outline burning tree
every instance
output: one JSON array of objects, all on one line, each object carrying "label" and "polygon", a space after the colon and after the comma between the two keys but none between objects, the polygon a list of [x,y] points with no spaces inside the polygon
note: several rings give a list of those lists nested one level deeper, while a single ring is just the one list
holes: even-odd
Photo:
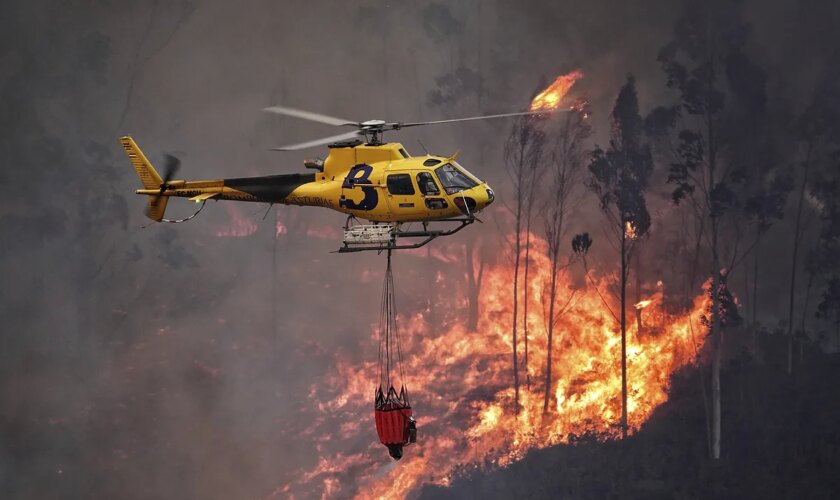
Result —
[{"label": "burning tree", "polygon": [[651,151],[644,138],[644,123],[639,113],[634,78],[629,75],[627,81],[620,91],[611,116],[612,128],[609,148],[605,151],[598,147],[592,152],[592,160],[589,168],[592,176],[589,186],[599,198],[600,205],[619,244],[620,260],[620,315],[621,339],[622,402],[621,430],[624,438],[627,434],[626,289],[628,273],[628,260],[636,241],[647,233],[650,226],[650,216],[647,210],[644,196],[653,168]]},{"label": "burning tree", "polygon": [[[469,331],[476,331],[478,327],[479,311],[479,294],[481,289],[484,272],[487,262],[484,249],[480,241],[475,238],[467,240],[464,249],[466,270],[467,268],[468,315],[467,327]],[[476,270],[476,261],[478,261],[478,267]]]},{"label": "burning tree", "polygon": [[523,116],[518,119],[512,128],[504,147],[504,155],[505,163],[515,194],[516,204],[513,210],[515,222],[513,251],[514,263],[512,336],[513,352],[513,365],[515,396],[515,406],[517,413],[520,407],[519,388],[518,345],[518,303],[519,273],[522,244],[522,222],[528,206],[527,198],[533,193],[533,183],[536,177],[532,172],[537,169],[542,156],[546,136],[539,126],[543,119],[537,116]]},{"label": "burning tree", "polygon": [[[525,358],[526,382],[530,385],[528,370],[528,309],[529,285],[528,274],[530,262],[531,230],[532,213],[537,193],[537,187],[544,173],[541,162],[545,140],[545,135],[540,126],[544,119],[539,116],[525,116],[516,121],[505,144],[504,151],[505,163],[516,195],[516,207],[513,211],[515,218],[514,244],[513,317],[512,331],[513,351],[513,360],[516,412],[520,406],[518,368],[518,305],[519,273],[522,245],[522,223],[524,217],[525,225],[524,327],[525,333]],[[534,94],[530,107],[531,111],[556,109],[578,79],[582,78],[583,73],[577,70],[558,76],[548,87]]]},{"label": "burning tree", "polygon": [[574,296],[573,292],[563,308],[556,312],[557,285],[558,273],[566,269],[571,262],[572,255],[564,266],[560,267],[561,253],[561,243],[567,228],[566,222],[570,211],[578,201],[573,197],[586,156],[583,143],[591,136],[592,129],[587,120],[589,111],[585,101],[581,98],[573,105],[571,110],[563,117],[558,129],[551,135],[554,143],[551,153],[549,168],[550,182],[549,191],[550,195],[543,208],[547,256],[550,264],[548,302],[548,312],[546,317],[547,337],[545,383],[543,414],[548,413],[552,384],[552,368],[553,334],[559,319],[565,311]]}]

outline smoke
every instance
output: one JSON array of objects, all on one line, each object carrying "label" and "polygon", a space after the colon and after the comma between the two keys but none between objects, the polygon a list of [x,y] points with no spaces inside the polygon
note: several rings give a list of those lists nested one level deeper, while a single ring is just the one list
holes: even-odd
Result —
[{"label": "smoke", "polygon": [[[319,458],[312,441],[288,431],[300,427],[300,406],[311,405],[309,383],[331,370],[335,352],[355,362],[373,359],[368,333],[377,316],[383,261],[375,255],[332,255],[338,241],[315,236],[343,223],[340,215],[322,210],[275,206],[263,220],[264,207],[248,204],[236,208],[257,229],[244,237],[216,237],[235,222],[223,205],[212,203],[190,224],[146,226],[145,201],[132,194],[139,184],[117,141],[129,132],[156,164],[168,152],[184,161],[179,175],[190,179],[234,177],[300,171],[302,155],[268,152],[269,147],[329,134],[324,126],[259,114],[259,108],[278,103],[355,119],[420,120],[525,108],[537,82],[578,67],[587,75],[578,88],[590,96],[599,143],[606,141],[607,114],[628,71],[636,74],[642,109],[648,110],[667,93],[654,55],[669,36],[681,6],[668,0],[621,2],[481,2],[271,2],[101,2],[7,1],[0,8],[0,141],[2,204],[0,215],[0,316],[3,320],[0,355],[0,481],[6,498],[41,498],[54,496],[232,498],[265,496]],[[752,48],[769,75],[770,100],[780,95],[794,107],[809,88],[837,34],[835,5],[745,1],[755,35]],[[398,138],[413,152],[421,140],[431,151],[446,154],[461,150],[459,161],[509,197],[499,147],[510,123],[489,123],[403,131]],[[428,296],[452,297],[450,307],[433,312],[440,322],[453,321],[463,296],[461,264],[409,254],[396,257],[398,304],[407,311],[428,308]],[[453,246],[478,236],[493,241],[497,230],[492,222],[451,237]],[[598,227],[599,215],[592,204],[578,213],[581,228]],[[188,215],[194,207],[172,200],[172,216]],[[779,282],[769,281],[767,309],[773,308]],[[275,239],[277,217],[288,230]],[[767,264],[782,254],[770,250]]]}]

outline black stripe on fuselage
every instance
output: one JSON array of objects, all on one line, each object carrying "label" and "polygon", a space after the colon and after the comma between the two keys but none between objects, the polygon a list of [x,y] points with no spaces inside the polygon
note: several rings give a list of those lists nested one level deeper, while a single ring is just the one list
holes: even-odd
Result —
[{"label": "black stripe on fuselage", "polygon": [[315,181],[315,174],[285,174],[272,176],[226,179],[224,179],[224,186],[248,193],[262,201],[269,202],[281,202],[297,187],[304,184]]}]

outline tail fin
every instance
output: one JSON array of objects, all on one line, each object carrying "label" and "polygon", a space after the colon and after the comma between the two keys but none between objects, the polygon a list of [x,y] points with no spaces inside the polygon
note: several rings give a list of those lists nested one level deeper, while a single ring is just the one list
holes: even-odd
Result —
[{"label": "tail fin", "polygon": [[[122,145],[125,150],[145,189],[159,189],[163,181],[160,176],[132,138],[129,136],[125,136],[120,139]],[[165,207],[165,200],[161,206]]]},{"label": "tail fin", "polygon": [[[159,189],[164,182],[158,173],[134,141],[130,136],[124,136],[120,140],[123,147],[140,179],[144,189]],[[163,218],[168,201],[168,196],[161,196],[149,195],[146,214],[150,219],[160,222]]]},{"label": "tail fin", "polygon": [[148,206],[146,214],[150,219],[160,222],[163,219],[169,197],[167,196],[148,196]]}]

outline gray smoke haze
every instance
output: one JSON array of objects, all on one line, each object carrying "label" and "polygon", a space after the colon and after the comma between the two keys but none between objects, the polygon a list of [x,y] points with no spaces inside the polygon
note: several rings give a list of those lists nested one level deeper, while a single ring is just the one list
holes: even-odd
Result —
[{"label": "gray smoke haze", "polygon": [[[330,370],[335,354],[359,362],[376,356],[368,336],[378,314],[383,259],[375,255],[337,255],[338,230],[325,238],[312,234],[341,226],[344,216],[324,210],[278,207],[244,204],[210,203],[198,218],[183,225],[147,224],[144,200],[132,193],[140,185],[117,140],[130,133],[155,164],[167,152],[181,157],[183,179],[222,178],[301,171],[303,158],[325,152],[274,153],[267,148],[329,134],[329,127],[259,113],[264,106],[281,104],[352,119],[425,120],[523,109],[539,83],[579,67],[586,75],[572,93],[588,95],[594,109],[595,142],[605,143],[612,100],[629,72],[635,74],[644,113],[669,95],[655,55],[671,34],[682,4],[669,0],[562,2],[454,1],[450,2],[298,1],[11,1],[0,5],[0,170],[1,206],[0,301],[0,496],[7,498],[263,498],[319,459],[311,442],[298,437],[300,407],[311,404],[309,385]],[[800,110],[838,43],[839,4],[835,1],[743,1],[754,34],[747,49],[767,73],[769,98],[787,113]],[[407,130],[395,138],[419,154],[419,138],[431,151],[446,155],[461,150],[459,161],[495,187],[503,201],[510,194],[500,152],[511,123],[497,122]],[[422,310],[431,294],[445,298],[435,312],[441,323],[463,320],[453,298],[462,291],[463,267],[415,255],[396,257],[400,308]],[[495,242],[506,220],[496,206],[483,225],[473,226],[444,245],[481,237]],[[764,286],[762,308],[776,319],[787,281],[771,279]],[[598,227],[601,220],[594,199],[580,211],[574,232]],[[245,237],[216,237],[237,224],[253,227]],[[189,216],[193,207],[174,199],[170,216]],[[767,269],[787,254],[776,246],[767,250]],[[449,283],[435,289],[427,276],[439,269]],[[780,223],[771,234],[781,242],[789,237],[788,223]],[[275,219],[286,229],[275,240]],[[664,189],[655,205],[667,206]]]}]

